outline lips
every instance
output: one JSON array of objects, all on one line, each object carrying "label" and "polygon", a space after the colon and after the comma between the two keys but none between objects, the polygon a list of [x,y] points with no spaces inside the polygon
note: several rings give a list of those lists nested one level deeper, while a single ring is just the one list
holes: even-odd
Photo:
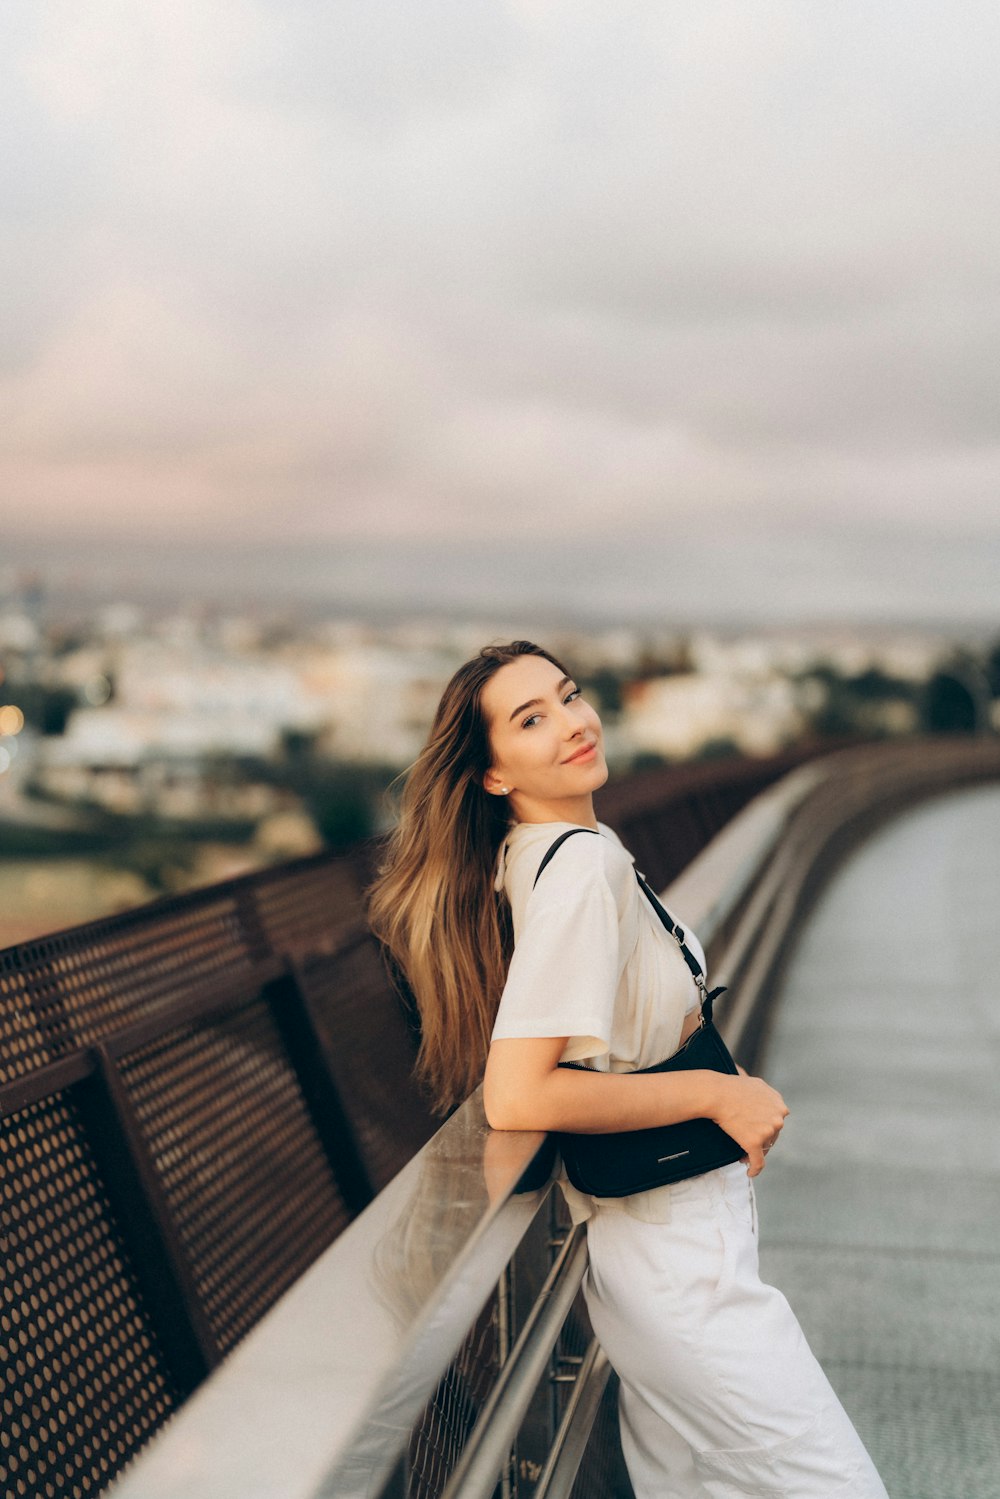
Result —
[{"label": "lips", "polygon": [[591,758],[596,755],[597,746],[595,741],[582,747],[579,750],[562,762],[564,764],[576,763]]}]

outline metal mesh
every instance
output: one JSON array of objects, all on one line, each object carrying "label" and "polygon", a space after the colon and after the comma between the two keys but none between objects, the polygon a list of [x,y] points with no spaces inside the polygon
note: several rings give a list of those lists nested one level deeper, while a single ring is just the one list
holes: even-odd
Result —
[{"label": "metal mesh", "polygon": [[437,1127],[426,1102],[412,1079],[417,1043],[400,1000],[390,986],[378,945],[372,937],[366,936],[332,958],[320,958],[303,965],[299,978],[370,1181],[378,1191],[400,1170]]},{"label": "metal mesh", "polygon": [[169,1415],[177,1398],[142,1306],[128,1260],[72,1104],[54,1097],[0,1121],[3,1220],[2,1247],[6,1272],[0,1285],[0,1492],[9,1499],[91,1495],[98,1492]]},{"label": "metal mesh", "polygon": [[267,872],[257,878],[253,886],[254,902],[263,938],[270,951],[292,954],[332,950],[342,942],[345,933],[363,920],[362,890],[367,880],[367,861],[360,850],[353,856],[327,857],[321,862]]},{"label": "metal mesh", "polygon": [[[346,1224],[366,1185],[347,1187],[351,1154],[333,1135],[353,1137],[373,1185],[382,1186],[429,1135],[434,1123],[410,1080],[415,1038],[370,939],[358,937],[367,855],[305,860],[0,952],[0,1091],[3,1095],[5,1248],[9,1267],[0,1314],[3,1495],[94,1494],[147,1438],[215,1355],[230,1348]],[[545,1227],[514,1260],[509,1300],[495,1299],[473,1329],[413,1435],[410,1483],[414,1499],[433,1499],[451,1472],[549,1262]],[[664,884],[753,791],[784,769],[772,763],[719,786],[706,766],[668,789],[638,780],[601,808],[634,848],[655,885]],[[563,1388],[542,1382],[511,1463],[508,1491],[529,1499]],[[577,1499],[619,1494],[610,1438],[598,1426]],[[572,1359],[583,1349],[583,1325],[570,1321],[561,1350]],[[301,997],[292,979],[274,983],[284,955],[301,964]],[[201,1365],[170,1328],[188,1316]],[[144,1252],[159,1231],[166,1241],[159,1261]],[[123,1028],[142,1022],[124,1058]],[[30,1075],[60,1058],[66,1062],[34,1083]],[[101,1058],[86,1049],[118,1037]]]},{"label": "metal mesh", "polygon": [[[569,1223],[561,1194],[554,1190],[522,1241],[497,1290],[470,1331],[412,1433],[405,1482],[398,1491],[408,1499],[437,1499],[444,1492],[527,1316],[531,1313]],[[549,1376],[543,1377],[533,1394],[497,1490],[507,1499],[531,1499],[591,1333],[582,1296],[574,1303],[553,1355]],[[592,1438],[594,1485],[580,1489],[581,1499],[632,1499],[627,1487],[599,1487],[607,1476],[616,1482],[622,1466],[617,1437],[617,1411],[612,1403]]]},{"label": "metal mesh", "polygon": [[[618,1410],[618,1379],[613,1373],[605,1389],[572,1491],[572,1499],[632,1499],[632,1490],[621,1449]],[[563,1329],[556,1351],[556,1373],[574,1375],[591,1342],[593,1333],[582,1292],[578,1296]],[[567,1402],[573,1391],[573,1383],[561,1382],[555,1385],[557,1395],[554,1427],[561,1420]]]},{"label": "metal mesh", "polygon": [[13,1008],[34,1023],[36,1044],[0,1058],[12,1077],[100,1040],[188,986],[203,986],[223,976],[227,984],[251,973],[253,961],[242,938],[233,900],[229,898],[163,912],[158,919],[98,924],[84,932],[59,934],[13,951],[19,956],[18,970],[12,977]]},{"label": "metal mesh", "polygon": [[42,1028],[32,1008],[28,994],[28,979],[15,968],[17,948],[0,954],[0,1079],[6,1080],[26,1074],[48,1058]]},{"label": "metal mesh", "polygon": [[[3,1201],[8,1272],[0,1321],[3,1393],[0,1493],[4,1496],[97,1493],[222,1353],[227,1352],[344,1228],[369,1191],[352,1150],[356,1129],[365,1167],[381,1186],[433,1131],[433,1121],[409,1081],[416,1043],[371,939],[356,937],[367,861],[361,856],[305,860],[0,952],[0,1112],[5,1112]],[[282,970],[284,958],[303,961],[311,976],[307,997]],[[101,1057],[87,1049],[107,1042]]]},{"label": "metal mesh", "polygon": [[671,882],[737,812],[762,790],[816,752],[817,745],[801,747],[767,759],[741,760],[652,769],[613,783],[596,796],[598,816],[615,827],[652,885],[659,890]]},{"label": "metal mesh", "polygon": [[613,1373],[606,1387],[571,1494],[571,1499],[633,1499],[633,1492],[621,1448],[618,1409],[619,1380]]},{"label": "metal mesh", "polygon": [[440,1382],[412,1436],[408,1457],[407,1499],[437,1499],[451,1474],[495,1382],[500,1365],[499,1298],[495,1295],[484,1309],[468,1334],[458,1354]]},{"label": "metal mesh", "polygon": [[316,1135],[274,1023],[263,1002],[257,1001],[226,1017],[173,1031],[122,1062],[123,1081],[134,1105],[197,1284],[200,1299],[221,1350],[228,1350],[346,1225],[350,1218]]},{"label": "metal mesh", "polygon": [[359,920],[363,860],[323,856],[98,921],[0,952],[0,1083],[25,1074],[46,1063],[106,1037],[164,1001],[223,980],[228,986],[250,978],[256,965],[270,953],[292,956],[333,949]]}]

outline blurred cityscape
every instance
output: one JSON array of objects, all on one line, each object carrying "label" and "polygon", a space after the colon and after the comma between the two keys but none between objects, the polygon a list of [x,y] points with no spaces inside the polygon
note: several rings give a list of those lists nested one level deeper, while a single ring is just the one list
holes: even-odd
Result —
[{"label": "blurred cityscape", "polygon": [[[0,946],[323,847],[342,848],[389,825],[393,814],[390,784],[420,751],[442,686],[455,667],[489,640],[509,639],[525,629],[496,619],[266,617],[208,607],[112,602],[66,614],[38,572],[10,569],[0,573]],[[629,625],[590,631],[567,627],[547,631],[543,643],[565,659],[603,716],[613,771],[732,754],[767,755],[809,740],[1000,729],[1000,636],[960,641],[918,629],[775,631],[735,634]]]}]

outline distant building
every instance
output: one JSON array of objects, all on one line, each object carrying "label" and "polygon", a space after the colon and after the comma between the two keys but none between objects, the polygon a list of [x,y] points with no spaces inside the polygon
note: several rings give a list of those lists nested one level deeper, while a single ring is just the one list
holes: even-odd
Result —
[{"label": "distant building", "polygon": [[414,761],[425,741],[443,686],[457,663],[439,650],[406,650],[361,642],[336,649],[308,654],[302,665],[310,693],[323,703],[318,747],[332,758],[361,761],[377,761],[402,767]]},{"label": "distant building", "polygon": [[803,732],[804,724],[792,686],[785,678],[771,673],[742,677],[688,673],[633,683],[626,690],[620,729],[621,738],[635,750],[661,754],[669,758],[688,759],[712,742],[727,741],[751,756],[771,754]]}]

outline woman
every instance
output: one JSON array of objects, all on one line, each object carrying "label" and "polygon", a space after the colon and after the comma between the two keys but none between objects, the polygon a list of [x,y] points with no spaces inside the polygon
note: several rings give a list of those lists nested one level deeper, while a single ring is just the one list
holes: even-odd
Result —
[{"label": "woman", "polygon": [[[557,658],[527,641],[487,648],[460,669],[445,689],[427,745],[409,775],[399,823],[370,903],[373,926],[407,976],[422,1016],[420,1071],[442,1110],[459,1101],[483,1078],[485,1111],[492,1128],[591,1132],[624,1131],[704,1117],[713,1119],[744,1148],[747,1160],[681,1183],[613,1201],[588,1198],[566,1185],[573,1216],[587,1219],[590,1264],[585,1292],[594,1329],[621,1379],[622,1444],[637,1499],[886,1499],[885,1488],[781,1295],[758,1279],[753,1185],[789,1111],[763,1079],[698,1071],[627,1076],[670,1055],[698,1024],[698,990],[681,956],[640,891],[630,857],[612,832],[594,819],[593,794],[607,779],[600,721]],[[539,864],[557,837],[574,827],[591,830],[562,844],[538,879]],[[585,1061],[589,1070],[559,1068],[563,1061]]]}]

